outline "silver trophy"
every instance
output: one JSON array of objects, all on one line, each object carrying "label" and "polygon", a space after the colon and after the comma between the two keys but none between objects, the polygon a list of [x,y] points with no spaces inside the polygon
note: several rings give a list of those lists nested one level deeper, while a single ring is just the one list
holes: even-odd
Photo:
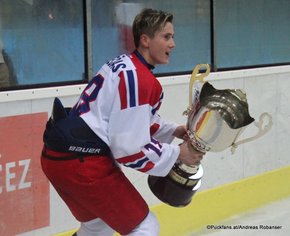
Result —
[{"label": "silver trophy", "polygon": [[[209,74],[210,70],[209,65],[205,64],[200,64],[195,67],[192,74],[189,86],[189,105],[184,114],[188,116],[187,125],[187,132],[193,149],[203,152],[219,152],[230,148],[233,154],[238,145],[255,140],[269,131],[272,125],[272,117],[267,113],[260,114],[259,122],[254,122],[254,118],[250,116],[245,92],[239,89],[231,89],[219,90],[214,88],[209,82],[205,82],[204,78]],[[148,183],[151,190],[161,201],[175,207],[182,207],[188,205],[191,201],[193,196],[200,187],[203,174],[203,169],[201,164],[197,166],[190,166],[185,164],[180,161],[177,161],[167,176],[163,177],[149,176]],[[241,134],[252,122],[259,130],[254,136],[238,141]],[[199,71],[204,67],[206,72],[199,74]],[[266,118],[269,123],[264,124]]]}]

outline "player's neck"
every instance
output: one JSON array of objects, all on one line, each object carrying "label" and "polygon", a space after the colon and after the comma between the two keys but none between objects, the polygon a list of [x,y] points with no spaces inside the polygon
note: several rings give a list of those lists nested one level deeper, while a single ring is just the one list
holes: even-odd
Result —
[{"label": "player's neck", "polygon": [[141,50],[141,53],[139,49],[136,49],[134,52],[143,64],[144,64],[151,70],[153,70],[155,68],[154,65],[150,64],[148,61],[148,59],[146,59],[146,55],[144,52],[143,55]]}]

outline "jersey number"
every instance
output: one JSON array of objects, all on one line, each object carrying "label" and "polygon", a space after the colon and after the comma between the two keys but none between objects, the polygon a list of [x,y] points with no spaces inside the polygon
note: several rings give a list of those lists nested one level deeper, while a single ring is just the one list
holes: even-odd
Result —
[{"label": "jersey number", "polygon": [[90,81],[86,88],[81,95],[81,96],[78,102],[74,108],[75,111],[78,115],[89,112],[90,110],[90,103],[96,100],[96,99],[101,88],[103,84],[104,78],[99,74],[98,74]]}]

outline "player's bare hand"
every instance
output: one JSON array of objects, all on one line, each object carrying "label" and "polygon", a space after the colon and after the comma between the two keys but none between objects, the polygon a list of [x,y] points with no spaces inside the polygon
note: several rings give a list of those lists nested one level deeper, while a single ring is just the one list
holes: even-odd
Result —
[{"label": "player's bare hand", "polygon": [[183,142],[180,146],[180,153],[178,159],[179,160],[183,163],[187,165],[199,165],[205,153],[195,150],[188,140],[187,142]]},{"label": "player's bare hand", "polygon": [[186,126],[185,125],[181,125],[177,127],[173,134],[173,136],[177,137],[175,138],[184,139],[182,140],[187,141],[189,138],[187,132]]}]

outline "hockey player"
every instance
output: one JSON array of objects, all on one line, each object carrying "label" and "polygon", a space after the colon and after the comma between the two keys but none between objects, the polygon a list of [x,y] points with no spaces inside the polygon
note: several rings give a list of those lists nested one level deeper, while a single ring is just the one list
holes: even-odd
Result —
[{"label": "hockey player", "polygon": [[[63,108],[59,100],[55,100],[52,116],[48,122],[44,135],[44,146],[41,160],[43,171],[77,220],[81,222],[80,228],[75,235],[80,236],[102,236],[113,235],[116,230],[122,235],[141,236],[157,236],[159,232],[159,222],[149,209],[145,201],[123,173],[119,164],[129,167],[149,175],[166,176],[178,159],[189,165],[198,165],[204,154],[191,149],[187,143],[185,125],[178,125],[162,120],[158,113],[163,97],[162,87],[151,71],[158,64],[167,64],[175,44],[174,40],[173,15],[166,12],[144,8],[135,18],[133,25],[133,33],[136,50],[129,55],[121,55],[103,65],[81,94],[79,100],[71,110]],[[170,144],[175,137],[186,140],[180,145]]]}]

